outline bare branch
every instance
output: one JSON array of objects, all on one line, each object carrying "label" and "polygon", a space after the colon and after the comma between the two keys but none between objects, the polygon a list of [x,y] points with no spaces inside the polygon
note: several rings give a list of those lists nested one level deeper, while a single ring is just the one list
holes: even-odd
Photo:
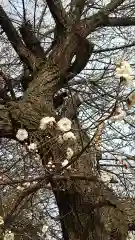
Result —
[{"label": "bare branch", "polygon": [[64,9],[60,0],[46,0],[47,4],[54,19],[57,26],[65,27],[67,26],[67,22],[69,21],[68,17]]},{"label": "bare branch", "polygon": [[31,52],[37,57],[42,59],[43,57],[44,59],[45,53],[44,55],[44,50],[41,46],[39,41],[35,35],[34,31],[33,31],[31,23],[28,21],[26,22],[24,22],[20,28],[20,32],[22,36],[24,43],[25,41],[26,46],[30,51]]},{"label": "bare branch", "polygon": [[47,8],[47,6],[46,4],[41,14],[39,21],[37,25],[37,35],[39,35],[39,30],[40,32],[41,25],[43,21],[44,16]]},{"label": "bare branch", "polygon": [[12,45],[14,49],[19,56],[22,61],[23,62],[27,64],[32,70],[36,68],[36,67],[39,63],[35,56],[30,52],[28,50],[25,46],[21,40],[21,39],[18,33],[5,12],[1,5],[0,6],[0,24],[3,30],[6,34],[8,38],[8,39]]},{"label": "bare branch", "polygon": [[108,18],[108,21],[101,24],[101,26],[135,26],[135,17],[127,17],[115,18],[111,17],[113,18]]},{"label": "bare branch", "polygon": [[77,27],[80,32],[81,35],[85,37],[92,32],[96,30],[97,27],[105,25],[109,20],[108,21],[109,17],[108,19],[109,14],[113,12],[116,9],[123,3],[124,3],[125,0],[113,0],[102,9],[97,13],[93,15],[93,16],[86,20],[82,20],[81,25],[80,23],[78,27]]},{"label": "bare branch", "polygon": [[93,50],[93,54],[94,53],[98,54],[99,53],[113,51],[122,49],[127,48],[129,48],[135,46],[135,42],[134,42],[130,44],[125,44],[118,47],[116,45],[116,47],[101,49],[97,49]]}]

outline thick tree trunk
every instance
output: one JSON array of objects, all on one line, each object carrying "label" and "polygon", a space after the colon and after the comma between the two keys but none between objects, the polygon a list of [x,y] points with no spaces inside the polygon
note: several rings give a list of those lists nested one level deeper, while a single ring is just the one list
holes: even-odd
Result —
[{"label": "thick tree trunk", "polygon": [[[50,180],[56,199],[59,210],[63,236],[63,240],[84,240],[88,239],[93,240],[107,240],[111,239],[116,240],[122,240],[126,239],[127,231],[127,224],[125,214],[118,199],[113,192],[100,181],[92,169],[93,164],[95,160],[95,153],[90,146],[72,165],[71,170],[65,170],[63,176],[65,176],[65,180],[54,180],[55,174]],[[53,89],[55,89],[56,79],[59,79],[59,70],[54,66],[52,66],[47,63],[38,73],[26,92],[23,100],[18,103],[10,103],[8,106],[10,114],[10,118],[14,127],[23,127],[28,130],[30,138],[37,140],[39,143],[39,152],[42,148],[42,157],[45,157],[46,161],[44,161],[44,169],[50,158],[45,154],[48,150],[48,145],[45,143],[48,142],[47,133],[41,133],[38,128],[40,119],[44,116],[54,116],[55,112],[53,108],[52,97]],[[50,135],[52,139],[50,139],[51,152],[58,171],[59,169],[60,158],[63,161],[64,154],[59,145],[54,143],[54,137],[57,138],[57,131],[53,130]],[[75,151],[77,155],[82,150],[80,136],[77,132],[77,138],[78,140],[75,147]],[[74,180],[71,179],[75,172],[80,176],[86,176],[83,181],[78,179]],[[91,176],[95,176],[95,181],[90,181],[86,178]],[[61,176],[59,170],[56,175]],[[88,143],[85,139],[84,146]],[[74,122],[74,128],[77,128],[76,124]]]},{"label": "thick tree trunk", "polygon": [[[62,188],[54,192],[59,210],[60,214],[61,224],[63,232],[63,236],[64,240],[70,239],[71,240],[102,240],[107,240],[111,239],[116,240],[122,240],[126,239],[127,231],[127,222],[126,217],[124,212],[124,208],[122,208],[120,203],[113,191],[106,186],[102,182],[98,181],[97,176],[95,181],[80,180],[76,180],[72,181],[70,178],[70,174],[76,169],[79,175],[91,176],[96,175],[92,170],[92,161],[94,161],[94,153],[92,152],[92,148],[89,148],[73,165],[71,172],[69,171],[68,175],[69,179],[63,183],[59,183]],[[52,185],[55,189],[57,184]]]}]

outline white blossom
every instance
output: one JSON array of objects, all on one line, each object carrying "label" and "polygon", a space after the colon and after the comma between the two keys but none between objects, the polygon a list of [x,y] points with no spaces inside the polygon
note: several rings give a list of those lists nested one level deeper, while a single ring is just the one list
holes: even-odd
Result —
[{"label": "white blossom", "polygon": [[4,223],[3,217],[1,215],[0,217],[0,225],[3,225]]},{"label": "white blossom", "polygon": [[68,147],[67,150],[66,155],[68,156],[66,156],[68,160],[71,159],[74,153],[72,149]]},{"label": "white blossom", "polygon": [[62,163],[62,167],[65,167],[69,162],[66,158]]},{"label": "white blossom", "polygon": [[28,147],[29,151],[33,151],[37,149],[37,144],[35,143],[31,143]]},{"label": "white blossom", "polygon": [[16,137],[18,140],[23,141],[28,138],[28,132],[24,129],[18,129],[16,136]]},{"label": "white blossom", "polygon": [[4,240],[14,240],[14,233],[13,233],[10,231],[6,231],[5,235],[4,236]]},{"label": "white blossom", "polygon": [[123,61],[118,65],[120,66],[116,67],[116,73],[117,77],[122,77],[126,80],[125,83],[127,85],[130,87],[133,87],[130,85],[134,85],[132,83],[133,78],[132,75],[132,69],[130,65],[127,61]]},{"label": "white blossom", "polygon": [[64,118],[60,119],[57,123],[58,129],[64,132],[67,132],[71,130],[71,128],[72,122],[67,118]]},{"label": "white blossom", "polygon": [[50,126],[54,126],[52,125],[56,122],[54,117],[50,117],[48,116],[46,117],[45,117],[40,120],[40,124],[39,128],[43,130],[45,130],[47,127],[49,123]]},{"label": "white blossom", "polygon": [[63,135],[63,139],[64,141],[71,140],[75,141],[76,139],[76,137],[73,132],[69,131],[71,132],[64,133]]},{"label": "white blossom", "polygon": [[20,186],[17,186],[17,190],[22,191],[24,190],[24,187]]},{"label": "white blossom", "polygon": [[42,232],[44,235],[47,231],[49,227],[48,226],[44,224],[42,228]]},{"label": "white blossom", "polygon": [[116,72],[119,74],[124,74],[122,73],[130,75],[132,74],[132,69],[130,65],[127,61],[122,61],[119,65],[118,67],[117,65]]},{"label": "white blossom", "polygon": [[128,232],[128,235],[126,240],[135,240],[135,231],[131,231],[133,232]]}]

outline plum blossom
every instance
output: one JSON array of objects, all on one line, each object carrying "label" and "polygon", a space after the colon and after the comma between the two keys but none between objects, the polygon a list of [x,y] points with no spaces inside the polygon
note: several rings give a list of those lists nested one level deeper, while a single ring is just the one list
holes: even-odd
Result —
[{"label": "plum blossom", "polygon": [[13,233],[10,231],[6,231],[3,239],[6,240],[14,240],[14,233]]},{"label": "plum blossom", "polygon": [[64,141],[71,140],[75,141],[76,139],[76,137],[73,132],[69,131],[71,132],[64,133],[63,135],[63,139]]},{"label": "plum blossom", "polygon": [[28,138],[28,132],[24,129],[18,129],[16,136],[16,137],[18,140],[23,141]]},{"label": "plum blossom", "polygon": [[63,132],[67,132],[71,130],[71,128],[72,122],[67,118],[64,118],[60,119],[57,123],[58,129]]},{"label": "plum blossom", "polygon": [[116,67],[116,74],[118,77],[122,77],[128,81],[132,80],[134,78],[130,75],[132,75],[132,69],[130,65],[127,61],[123,61],[119,64],[120,65]]},{"label": "plum blossom", "polygon": [[30,151],[33,151],[37,149],[37,144],[35,143],[31,143],[28,147],[29,152]]},{"label": "plum blossom", "polygon": [[135,240],[135,231],[131,231],[133,232],[128,232],[128,235],[126,240]]},{"label": "plum blossom", "polygon": [[40,124],[39,128],[42,130],[45,130],[46,129],[48,125],[53,126],[54,123],[56,122],[54,117],[50,117],[49,116],[45,117],[40,120]]},{"label": "plum blossom", "polygon": [[72,149],[68,147],[67,150],[66,155],[68,156],[66,156],[68,160],[71,159],[74,154],[73,150]]},{"label": "plum blossom", "polygon": [[3,217],[1,215],[0,217],[0,225],[3,225],[4,223]]}]

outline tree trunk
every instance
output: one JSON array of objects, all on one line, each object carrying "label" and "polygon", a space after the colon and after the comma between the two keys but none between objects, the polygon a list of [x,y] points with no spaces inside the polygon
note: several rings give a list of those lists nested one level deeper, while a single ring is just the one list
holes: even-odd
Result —
[{"label": "tree trunk", "polygon": [[[71,169],[65,170],[62,176],[65,176],[65,180],[55,180],[55,174],[50,180],[59,210],[63,236],[63,240],[84,240],[88,239],[93,240],[107,240],[111,239],[122,240],[126,239],[127,231],[127,224],[125,214],[118,199],[114,193],[100,181],[98,179],[93,169],[93,164],[95,160],[95,153],[90,145],[72,164]],[[61,176],[59,165],[60,161],[63,161],[64,153],[59,144],[54,142],[54,138],[58,135],[57,130],[54,129],[47,133],[39,132],[38,128],[40,119],[44,116],[54,116],[55,112],[52,105],[52,95],[56,82],[56,78],[59,78],[59,72],[55,67],[51,66],[47,63],[38,73],[26,92],[23,100],[18,103],[9,104],[10,117],[14,126],[16,127],[16,123],[22,127],[26,128],[29,133],[31,139],[38,140],[40,155],[42,150],[42,157],[46,159],[44,162],[44,167],[46,170],[46,165],[49,160],[47,153],[49,147],[55,146],[50,149],[56,168],[58,165],[56,176]],[[82,149],[79,133],[76,139],[78,139],[75,148],[75,153],[79,154]],[[86,179],[82,180],[77,179],[73,180],[71,178],[76,172],[80,177],[85,175]],[[91,177],[95,175],[95,180],[91,181],[87,180],[87,177]],[[51,137],[48,148],[47,142],[48,142],[48,135],[49,133]],[[89,143],[85,138],[84,147]],[[74,127],[76,130],[77,126],[74,121]]]}]

